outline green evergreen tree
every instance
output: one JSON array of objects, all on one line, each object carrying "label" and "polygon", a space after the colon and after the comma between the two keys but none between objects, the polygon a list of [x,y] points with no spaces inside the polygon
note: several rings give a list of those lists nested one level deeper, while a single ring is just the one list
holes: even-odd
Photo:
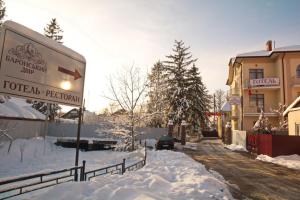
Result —
[{"label": "green evergreen tree", "polygon": [[148,95],[149,99],[147,103],[147,112],[152,115],[149,125],[153,127],[162,127],[165,123],[166,125],[166,117],[165,119],[166,111],[166,99],[165,80],[165,76],[164,67],[162,63],[163,62],[157,61],[159,62],[155,63],[151,70],[151,72],[148,76],[149,83],[148,86]]},{"label": "green evergreen tree", "polygon": [[0,25],[2,25],[4,17],[5,17],[6,11],[5,2],[2,0],[0,0]]},{"label": "green evergreen tree", "polygon": [[202,78],[197,68],[194,63],[192,67],[188,72],[188,97],[190,104],[188,111],[188,121],[194,128],[195,129],[206,122],[207,122],[208,118],[206,114],[208,112],[209,112],[210,107],[211,97],[208,93],[208,91],[206,87],[202,81]]},{"label": "green evergreen tree", "polygon": [[[62,40],[63,38],[62,33],[63,31],[57,23],[56,18],[52,18],[49,25],[48,23],[47,25],[44,29],[44,34],[45,36],[54,40],[61,44],[63,43]],[[62,108],[57,104],[49,104],[49,120],[51,121],[55,120],[53,119],[58,115],[58,111]],[[32,107],[44,114],[47,114],[47,103],[44,102],[34,101]]]},{"label": "green evergreen tree", "polygon": [[62,41],[63,37],[62,32],[63,34],[63,31],[58,24],[56,18],[52,18],[49,24],[47,24],[47,25],[44,29],[44,34],[45,36],[54,40],[58,42],[59,43],[63,43]]},{"label": "green evergreen tree", "polygon": [[188,92],[187,85],[188,87],[187,73],[191,65],[198,59],[193,59],[191,54],[189,51],[190,47],[185,47],[184,42],[175,40],[174,49],[173,49],[173,54],[166,56],[168,60],[164,62],[166,72],[167,80],[167,99],[169,99],[169,117],[172,118],[175,123],[181,123],[182,120],[186,120],[188,113],[187,113],[189,106],[189,99],[187,98]]}]

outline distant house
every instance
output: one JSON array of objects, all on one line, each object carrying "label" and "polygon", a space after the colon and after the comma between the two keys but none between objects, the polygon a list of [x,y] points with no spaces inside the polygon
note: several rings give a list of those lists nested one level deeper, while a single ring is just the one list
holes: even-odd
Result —
[{"label": "distant house", "polygon": [[284,111],[283,115],[286,116],[288,116],[288,123],[289,135],[295,135],[300,136],[300,97],[299,97]]},{"label": "distant house", "polygon": [[[28,138],[32,137],[43,136],[45,132],[45,119],[46,119],[45,115],[36,110],[32,108],[32,104],[27,103],[26,100],[12,97],[5,97],[0,95],[0,128],[2,131],[7,130],[7,133],[14,138]],[[0,141],[4,139],[3,137],[0,137]]]},{"label": "distant house", "polygon": [[77,108],[73,108],[75,109],[72,109],[66,113],[61,116],[60,117],[60,118],[69,119],[75,119],[79,117],[79,110]]}]

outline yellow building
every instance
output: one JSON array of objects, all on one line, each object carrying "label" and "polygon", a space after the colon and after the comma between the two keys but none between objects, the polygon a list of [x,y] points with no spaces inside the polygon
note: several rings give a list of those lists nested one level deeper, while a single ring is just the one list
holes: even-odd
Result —
[{"label": "yellow building", "polygon": [[268,41],[266,44],[266,49],[261,51],[239,54],[235,57],[230,59],[229,64],[229,73],[226,85],[230,86],[230,100],[232,103],[232,117],[231,121],[233,130],[250,130],[260,114],[261,110],[263,110],[265,115],[274,126],[278,125],[279,116],[271,109],[278,109],[279,103],[287,105],[291,104],[300,94],[300,45],[277,48],[272,49],[272,41]]},{"label": "yellow building", "polygon": [[288,116],[288,125],[289,135],[295,135],[300,136],[300,97],[298,97],[285,111],[283,114],[285,117]]}]

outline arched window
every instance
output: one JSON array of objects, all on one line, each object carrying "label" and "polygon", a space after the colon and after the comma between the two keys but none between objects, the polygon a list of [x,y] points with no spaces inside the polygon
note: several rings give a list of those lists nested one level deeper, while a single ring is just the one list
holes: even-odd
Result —
[{"label": "arched window", "polygon": [[297,78],[300,78],[300,66],[299,64],[296,70],[296,74]]}]

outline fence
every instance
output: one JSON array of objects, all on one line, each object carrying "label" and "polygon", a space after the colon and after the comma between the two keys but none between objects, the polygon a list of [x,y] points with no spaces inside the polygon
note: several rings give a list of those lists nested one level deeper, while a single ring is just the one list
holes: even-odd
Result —
[{"label": "fence", "polygon": [[[82,173],[84,166],[78,166],[80,167],[76,167],[45,173],[40,173],[27,176],[19,177],[14,179],[10,179],[2,181],[0,181],[0,199],[5,199],[23,194],[37,190],[56,185],[63,183],[72,181],[77,180],[77,172],[78,168]],[[82,181],[84,177],[80,176],[80,180]],[[6,194],[6,196],[2,195]]]},{"label": "fence", "polygon": [[[83,161],[82,166],[74,167],[66,169],[44,173],[40,173],[27,176],[20,177],[12,179],[8,179],[0,182],[0,199],[6,199],[37,190],[67,182],[74,181],[78,181],[78,174],[80,181],[90,181],[90,179],[99,176],[107,174],[123,174],[127,171],[131,171],[136,170],[143,167],[146,163],[147,152],[146,149],[146,141],[145,143],[145,153],[143,160],[137,162],[131,165],[126,167],[125,163],[126,159],[123,159],[123,162],[121,163],[98,169],[86,172],[85,173],[86,165],[86,161]],[[80,173],[77,173],[79,169]]]},{"label": "fence", "polygon": [[253,134],[247,133],[247,150],[258,155],[261,154],[267,155],[273,157],[279,156],[282,155],[300,154],[300,136],[281,135],[263,134]]}]

